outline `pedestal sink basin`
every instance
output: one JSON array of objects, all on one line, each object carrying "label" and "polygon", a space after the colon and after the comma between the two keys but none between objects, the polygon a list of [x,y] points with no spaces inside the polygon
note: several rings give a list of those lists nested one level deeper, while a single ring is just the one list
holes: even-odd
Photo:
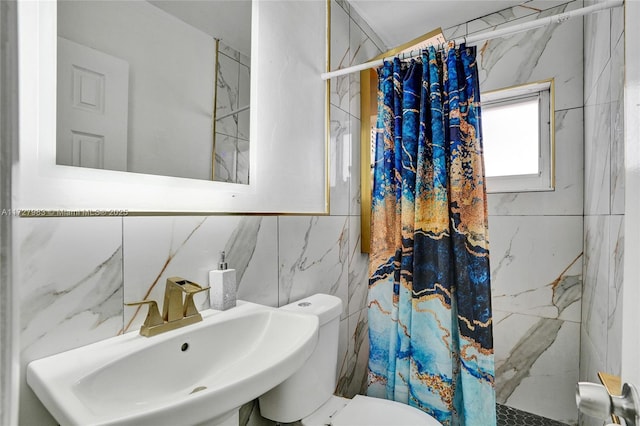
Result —
[{"label": "pedestal sink basin", "polygon": [[27,382],[45,406],[61,425],[163,425],[230,424],[241,405],[256,398],[283,381],[299,369],[312,352],[317,341],[318,321],[316,316],[298,314],[247,302],[241,302],[238,307],[222,312],[210,310],[201,311],[204,321],[149,338],[141,336],[136,331],[31,362],[27,368]]}]

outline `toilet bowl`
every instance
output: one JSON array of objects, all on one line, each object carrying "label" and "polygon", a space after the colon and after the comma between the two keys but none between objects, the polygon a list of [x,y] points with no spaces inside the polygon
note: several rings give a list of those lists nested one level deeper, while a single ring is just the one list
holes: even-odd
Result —
[{"label": "toilet bowl", "polygon": [[433,426],[442,425],[437,420],[417,408],[394,401],[358,395],[351,399],[332,395],[335,389],[338,349],[339,325],[342,303],[338,297],[324,294],[317,294],[279,308],[318,316],[319,320],[318,340],[314,351],[304,365],[291,377],[259,398],[261,416],[276,422],[287,423],[299,421],[305,426]]},{"label": "toilet bowl", "polygon": [[309,416],[302,419],[300,423],[304,426],[390,426],[394,425],[403,426],[441,426],[440,422],[422,411],[408,405],[393,401],[360,395],[356,395],[353,399],[342,398],[337,396],[333,396],[317,410]]}]

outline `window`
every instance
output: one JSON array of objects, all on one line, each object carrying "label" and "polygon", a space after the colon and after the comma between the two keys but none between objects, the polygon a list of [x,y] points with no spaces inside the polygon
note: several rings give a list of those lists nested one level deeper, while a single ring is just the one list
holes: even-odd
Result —
[{"label": "window", "polygon": [[553,80],[549,80],[482,94],[482,133],[487,191],[491,193],[502,192],[548,191],[554,189],[553,136],[552,102]]}]

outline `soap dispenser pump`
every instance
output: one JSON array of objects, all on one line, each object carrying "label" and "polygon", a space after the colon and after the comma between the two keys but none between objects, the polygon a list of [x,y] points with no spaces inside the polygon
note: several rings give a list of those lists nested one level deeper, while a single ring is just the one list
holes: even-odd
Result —
[{"label": "soap dispenser pump", "polygon": [[209,272],[210,298],[211,308],[217,310],[226,310],[236,306],[236,273],[235,269],[229,269],[226,260],[226,256],[224,251],[222,251],[219,258],[218,269]]}]

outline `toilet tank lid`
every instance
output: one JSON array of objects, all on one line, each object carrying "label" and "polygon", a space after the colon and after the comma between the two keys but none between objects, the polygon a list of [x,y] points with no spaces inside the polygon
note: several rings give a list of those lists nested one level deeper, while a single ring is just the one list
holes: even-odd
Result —
[{"label": "toilet tank lid", "polygon": [[334,319],[339,317],[342,311],[342,300],[338,297],[326,294],[319,293],[291,303],[283,306],[279,309],[311,314],[318,316],[320,326]]}]

